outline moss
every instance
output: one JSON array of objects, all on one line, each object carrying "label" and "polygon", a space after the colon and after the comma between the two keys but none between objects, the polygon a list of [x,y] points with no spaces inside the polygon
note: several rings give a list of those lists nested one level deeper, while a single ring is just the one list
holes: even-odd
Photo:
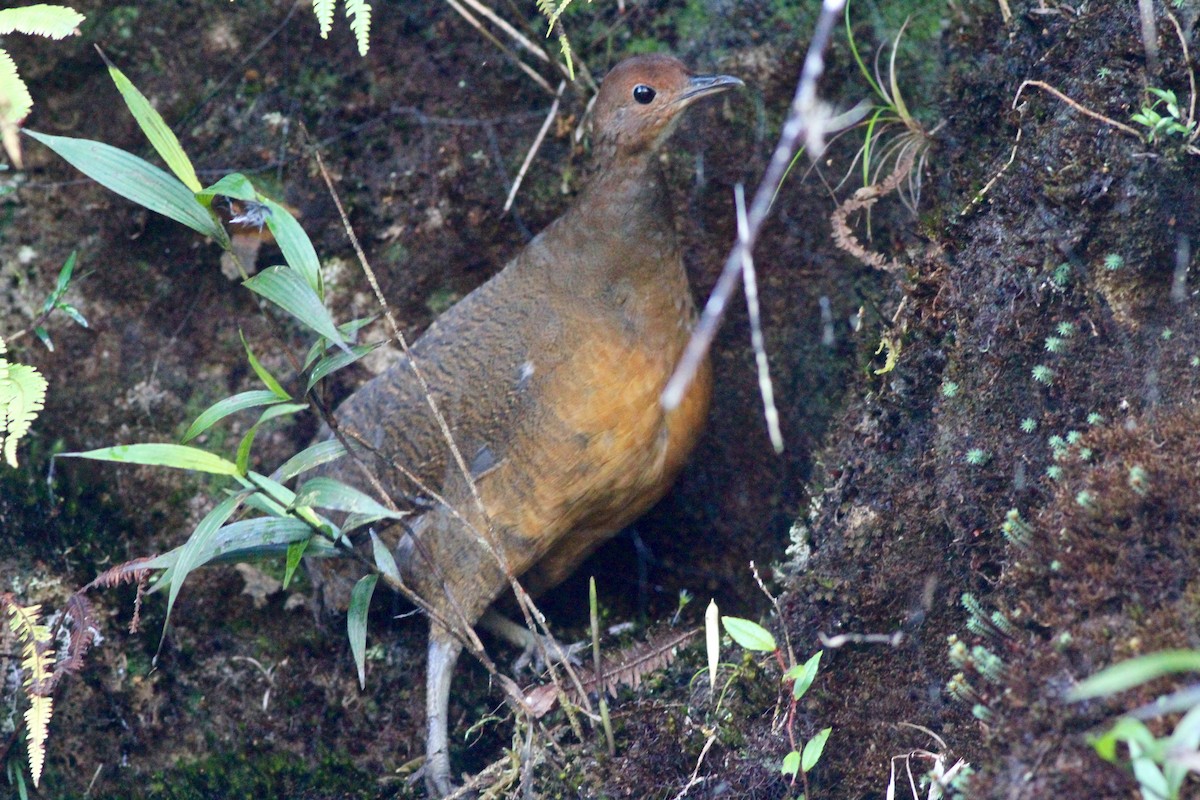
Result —
[{"label": "moss", "polygon": [[[381,790],[372,776],[354,767],[349,757],[327,754],[313,767],[294,754],[286,751],[251,746],[241,751],[221,754],[180,765],[172,769],[156,773],[141,787],[132,787],[118,796],[124,800],[208,800],[217,796],[228,800],[257,800],[270,797],[345,799],[392,797],[392,792]],[[118,795],[102,795],[101,798],[117,799]]]}]

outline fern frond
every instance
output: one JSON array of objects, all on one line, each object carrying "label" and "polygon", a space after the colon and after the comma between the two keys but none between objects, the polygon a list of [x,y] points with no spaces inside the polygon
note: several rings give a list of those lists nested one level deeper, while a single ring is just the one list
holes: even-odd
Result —
[{"label": "fern frond", "polygon": [[0,10],[0,36],[15,32],[42,36],[54,39],[60,39],[78,32],[78,26],[85,20],[84,16],[68,6],[37,4],[24,7]]},{"label": "fern frond", "polygon": [[320,33],[321,38],[326,39],[332,27],[332,22],[336,0],[313,0],[313,9],[319,25]]},{"label": "fern frond", "polygon": [[53,711],[53,701],[49,694],[52,683],[52,671],[54,660],[50,631],[41,621],[41,605],[22,606],[10,595],[2,595],[0,599],[0,605],[6,606],[9,613],[9,626],[19,641],[23,642],[21,668],[25,675],[24,685],[30,706],[25,715],[30,772],[35,788],[39,783],[44,763],[48,727]]},{"label": "fern frond", "polygon": [[53,713],[53,698],[49,696],[32,695],[30,699],[30,706],[25,713],[27,745],[30,772],[35,788],[39,785],[41,775],[43,771],[49,723]]},{"label": "fern frond", "polygon": [[[578,669],[578,675],[585,694],[590,694],[602,691],[616,697],[619,688],[626,686],[636,689],[647,674],[666,668],[674,661],[679,648],[685,645],[700,632],[698,628],[682,632],[670,631],[652,637],[649,641],[634,644],[620,651],[604,669],[603,679],[590,669]],[[554,705],[558,698],[558,689],[552,684],[546,684],[527,691],[524,699],[536,719],[544,716]],[[564,689],[572,702],[579,704],[584,700],[573,683]]]},{"label": "fern frond", "polygon": [[0,124],[17,125],[27,116],[32,106],[33,101],[26,85],[19,75],[16,66],[11,57],[5,50],[0,49]]},{"label": "fern frond", "polygon": [[54,681],[56,682],[65,674],[78,672],[83,666],[84,655],[99,638],[98,625],[90,603],[83,594],[82,590],[71,595],[67,600],[64,607],[64,615],[70,622],[70,634],[65,651],[60,652],[60,658],[54,667]]},{"label": "fern frond", "polygon": [[346,0],[346,13],[351,29],[355,35],[358,49],[360,56],[365,56],[369,48],[369,34],[371,22],[371,6],[367,0]]},{"label": "fern frond", "polygon": [[4,356],[6,348],[0,339],[0,447],[8,464],[13,467],[17,467],[16,449],[19,439],[27,433],[38,413],[43,408],[48,383],[34,367],[10,363]]},{"label": "fern frond", "polygon": [[575,76],[573,64],[572,51],[567,37],[565,33],[560,33],[559,36],[560,51],[568,71],[568,76],[570,80],[575,81]]}]

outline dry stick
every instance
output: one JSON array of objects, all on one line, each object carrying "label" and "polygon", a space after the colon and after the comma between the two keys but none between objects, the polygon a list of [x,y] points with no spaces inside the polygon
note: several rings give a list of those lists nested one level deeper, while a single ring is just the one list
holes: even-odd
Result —
[{"label": "dry stick", "polygon": [[1053,95],[1064,102],[1077,111],[1081,113],[1142,140],[1142,136],[1140,132],[1133,128],[1089,109],[1048,84],[1038,80],[1025,80],[1019,87],[1011,107],[1015,109],[1025,86],[1033,86],[1041,89]]},{"label": "dry stick", "polygon": [[[742,274],[751,334],[752,347],[755,354],[760,392],[763,401],[765,417],[770,438],[776,453],[782,453],[784,444],[779,424],[779,415],[774,400],[773,389],[762,331],[755,270],[750,249],[742,247]],[[744,242],[748,233],[744,193],[744,187],[739,182],[734,189],[739,242]]]},{"label": "dry stick", "polygon": [[1154,14],[1153,0],[1138,0],[1138,4],[1142,39],[1147,62],[1147,70],[1152,74],[1159,72],[1159,55],[1156,26]]},{"label": "dry stick", "polygon": [[1187,122],[1194,126],[1188,141],[1194,141],[1200,134],[1200,126],[1195,126],[1196,90],[1195,73],[1191,67],[1188,44],[1179,22],[1169,9],[1165,9],[1165,13],[1174,28],[1182,50],[1183,62],[1187,67],[1187,72],[1189,83],[1189,90],[1190,96],[1188,110]]},{"label": "dry stick", "polygon": [[558,110],[561,98],[566,86],[566,80],[560,82],[551,107],[523,162],[513,183],[503,208],[503,212],[507,213],[512,207],[515,197],[534,158],[539,149]]},{"label": "dry stick", "polygon": [[462,0],[477,12],[491,21],[505,32],[519,45],[547,64],[554,63],[545,50],[517,30],[504,19],[478,0]]},{"label": "dry stick", "polygon": [[[445,0],[448,4],[479,32],[501,50],[510,56],[519,68],[523,71],[548,93],[554,93],[549,82],[518,57],[513,51],[482,25],[482,23],[456,0]],[[545,56],[544,51],[540,55]]]},{"label": "dry stick", "polygon": [[677,408],[709,349],[733,292],[743,264],[743,252],[752,249],[768,214],[773,196],[787,170],[802,136],[812,157],[817,158],[825,146],[823,139],[829,119],[828,112],[819,106],[816,94],[817,82],[824,70],[824,51],[828,46],[835,23],[840,17],[845,0],[824,0],[821,13],[803,65],[795,94],[778,143],[756,192],[747,216],[747,231],[744,239],[740,237],[728,256],[721,274],[694,329],[684,352],[660,398],[661,407],[669,411]]}]

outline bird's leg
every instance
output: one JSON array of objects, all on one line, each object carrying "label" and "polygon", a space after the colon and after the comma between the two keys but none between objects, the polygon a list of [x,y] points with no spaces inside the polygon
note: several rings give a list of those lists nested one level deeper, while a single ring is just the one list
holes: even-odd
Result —
[{"label": "bird's leg", "polygon": [[577,654],[587,647],[587,641],[573,643],[565,647],[559,644],[552,636],[536,634],[527,627],[514,622],[490,607],[480,619],[478,625],[522,650],[520,655],[513,664],[513,672],[519,672],[532,662],[538,672],[543,671],[547,666],[543,663],[542,648],[548,657],[557,661],[578,664]]},{"label": "bird's leg", "polygon": [[454,667],[463,646],[447,631],[435,623],[431,622],[427,656],[427,694],[426,698],[427,728],[427,755],[425,767],[425,784],[431,796],[442,797],[450,793],[452,789],[448,742],[448,714],[449,696]]}]

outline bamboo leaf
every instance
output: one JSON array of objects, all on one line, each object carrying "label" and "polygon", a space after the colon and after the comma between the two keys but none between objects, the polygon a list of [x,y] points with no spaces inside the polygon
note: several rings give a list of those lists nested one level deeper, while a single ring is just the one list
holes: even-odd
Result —
[{"label": "bamboo leaf", "polygon": [[336,439],[329,439],[310,446],[288,460],[273,473],[273,477],[280,482],[284,482],[304,472],[323,464],[336,460],[346,454],[346,448]]},{"label": "bamboo leaf", "polygon": [[365,689],[365,648],[367,619],[371,599],[379,576],[372,574],[360,579],[353,588],[347,615],[347,632],[361,687]]},{"label": "bamboo leaf", "polygon": [[401,512],[394,512],[361,491],[331,478],[317,477],[307,481],[297,490],[294,505],[315,507],[375,516],[381,518],[392,518],[396,519],[406,516]]},{"label": "bamboo leaf", "polygon": [[402,580],[397,564],[392,553],[373,530],[370,533],[372,545],[373,557],[376,565],[384,575],[399,584]]},{"label": "bamboo leaf", "polygon": [[318,298],[324,297],[319,258],[309,237],[291,213],[283,206],[268,198],[260,197],[260,201],[267,206],[269,212],[266,217],[266,223],[284,257],[287,264],[303,277]]},{"label": "bamboo leaf", "polygon": [[298,272],[283,266],[273,266],[246,280],[243,285],[277,305],[307,327],[343,348],[348,349],[332,318],[317,294]]},{"label": "bamboo leaf", "polygon": [[330,356],[321,359],[312,370],[307,381],[307,389],[311,390],[319,381],[336,371],[356,362],[366,355],[382,346],[382,342],[369,344],[357,345],[345,350],[341,350]]},{"label": "bamboo leaf", "polygon": [[108,67],[111,77],[140,128],[155,150],[179,180],[193,193],[199,192],[202,188],[193,166],[178,140],[159,113],[123,73],[100,51],[101,56]]},{"label": "bamboo leaf", "polygon": [[220,420],[237,412],[251,408],[277,403],[279,398],[273,391],[265,390],[255,390],[241,393],[225,398],[212,405],[197,417],[181,439],[181,443],[186,443],[211,427]]},{"label": "bamboo leaf", "polygon": [[165,171],[130,153],[97,141],[49,135],[25,129],[25,133],[48,147],[90,178],[123,197],[176,221],[204,235],[214,238],[226,249],[230,243],[223,228],[185,185]]},{"label": "bamboo leaf", "polygon": [[245,498],[245,493],[237,493],[226,498],[202,519],[180,551],[176,561],[168,595],[166,618],[164,622],[164,636],[174,604],[182,585],[190,571],[206,563],[204,556],[211,548],[212,542],[221,528]]},{"label": "bamboo leaf", "polygon": [[274,393],[280,400],[291,400],[290,396],[283,388],[278,380],[261,364],[252,351],[242,332],[239,329],[239,334],[250,364],[255,373],[268,389]]},{"label": "bamboo leaf", "polygon": [[80,452],[62,453],[59,457],[73,457],[140,465],[159,466],[199,471],[214,474],[235,475],[239,474],[236,464],[219,456],[197,448],[180,445],[161,443],[148,443],[146,444],[123,445]]},{"label": "bamboo leaf", "polygon": [[292,543],[287,549],[285,567],[285,572],[282,583],[284,589],[288,586],[307,549],[308,544],[315,538],[311,535],[304,539],[298,540]]},{"label": "bamboo leaf", "polygon": [[258,197],[255,188],[247,177],[240,173],[231,173],[224,176],[215,183],[196,192],[196,200],[209,207],[214,196],[222,196],[249,202],[257,202]]},{"label": "bamboo leaf", "polygon": [[1069,700],[1078,701],[1117,693],[1137,686],[1168,674],[1200,671],[1200,650],[1169,650],[1149,654],[1115,664],[1088,678],[1073,689],[1068,695]]}]

